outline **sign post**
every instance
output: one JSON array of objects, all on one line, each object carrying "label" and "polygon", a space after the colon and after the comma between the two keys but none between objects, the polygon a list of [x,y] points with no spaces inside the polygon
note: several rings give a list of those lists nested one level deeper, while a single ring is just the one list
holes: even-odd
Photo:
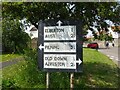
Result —
[{"label": "sign post", "polygon": [[46,87],[48,90],[49,86],[49,72],[47,72],[46,75]]},{"label": "sign post", "polygon": [[[49,72],[82,72],[83,59],[82,54],[82,35],[81,22],[77,20],[48,20],[44,21],[40,21],[38,27],[38,49],[38,56],[39,68],[44,71]],[[71,74],[71,77],[75,76],[73,75],[75,74]]]},{"label": "sign post", "polygon": [[73,90],[74,86],[74,73],[71,73],[70,76],[70,89]]}]

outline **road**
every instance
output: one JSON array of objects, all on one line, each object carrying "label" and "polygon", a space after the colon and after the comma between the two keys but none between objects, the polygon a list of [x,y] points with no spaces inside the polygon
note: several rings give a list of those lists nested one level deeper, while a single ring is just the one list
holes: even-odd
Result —
[{"label": "road", "polygon": [[109,49],[103,48],[101,48],[97,51],[99,51],[106,55],[111,59],[113,60],[113,62],[117,64],[119,68],[120,66],[120,62],[119,53],[120,47],[118,51],[118,49],[117,45],[116,47],[110,47]]},{"label": "road", "polygon": [[22,58],[24,57],[18,57],[20,58],[16,58],[9,61],[4,62],[0,62],[0,69],[1,69],[8,66],[15,64],[24,59]]}]

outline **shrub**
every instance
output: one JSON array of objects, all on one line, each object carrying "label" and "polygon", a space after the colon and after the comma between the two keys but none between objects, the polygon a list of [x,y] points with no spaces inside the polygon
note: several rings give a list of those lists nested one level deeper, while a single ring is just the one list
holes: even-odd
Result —
[{"label": "shrub", "polygon": [[19,88],[15,83],[15,81],[11,80],[4,80],[3,78],[2,82],[2,86],[3,90],[5,89],[6,90],[6,88]]}]

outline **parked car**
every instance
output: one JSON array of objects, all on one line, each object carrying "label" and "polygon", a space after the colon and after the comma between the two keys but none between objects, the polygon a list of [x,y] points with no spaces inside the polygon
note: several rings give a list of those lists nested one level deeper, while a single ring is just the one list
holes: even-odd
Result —
[{"label": "parked car", "polygon": [[100,48],[99,47],[98,43],[94,42],[95,43],[90,43],[86,46],[89,48],[96,49]]}]

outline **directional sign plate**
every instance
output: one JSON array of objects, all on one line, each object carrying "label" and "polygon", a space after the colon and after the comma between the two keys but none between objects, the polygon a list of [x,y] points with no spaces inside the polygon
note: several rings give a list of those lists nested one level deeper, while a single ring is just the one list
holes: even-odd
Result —
[{"label": "directional sign plate", "polygon": [[44,27],[44,40],[76,40],[76,26],[59,26],[61,27],[57,26],[47,26],[49,27]]},{"label": "directional sign plate", "polygon": [[48,68],[61,69],[76,69],[76,54],[44,54],[44,68]]},{"label": "directional sign plate", "polygon": [[76,42],[44,42],[44,52],[76,52]]}]

